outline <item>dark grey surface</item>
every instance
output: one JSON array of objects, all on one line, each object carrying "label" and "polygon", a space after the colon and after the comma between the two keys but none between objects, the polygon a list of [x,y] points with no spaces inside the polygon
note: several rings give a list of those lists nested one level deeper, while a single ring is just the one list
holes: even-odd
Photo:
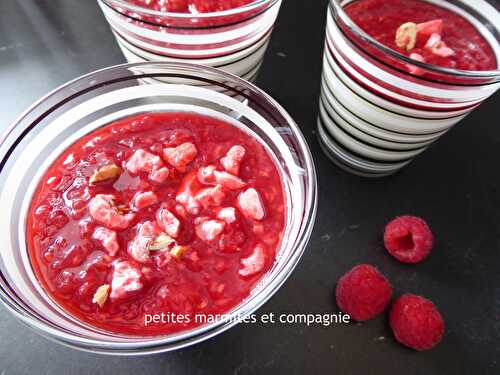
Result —
[{"label": "dark grey surface", "polygon": [[[365,262],[378,266],[392,281],[396,293],[415,292],[432,299],[439,307],[446,320],[446,337],[435,350],[419,353],[404,348],[393,340],[384,315],[364,324],[334,325],[327,328],[290,325],[240,325],[212,340],[180,352],[139,358],[103,357],[67,349],[40,337],[13,319],[4,308],[0,307],[0,374],[113,374],[136,373],[161,374],[248,374],[252,373],[321,374],[499,374],[500,368],[500,202],[498,162],[500,158],[499,95],[491,99],[431,149],[396,176],[379,180],[367,180],[348,175],[332,165],[320,151],[315,134],[326,1],[285,1],[258,84],[281,103],[301,126],[314,154],[320,182],[319,214],[311,242],[299,266],[284,286],[259,312],[291,313],[300,312],[337,312],[331,293],[339,276],[355,264]],[[0,127],[4,127],[40,96],[70,79],[93,70],[124,61],[94,0],[0,0]],[[407,213],[416,214],[427,218],[437,237],[435,249],[429,259],[417,266],[404,266],[386,255],[381,242],[381,232],[384,225],[393,216]]]}]

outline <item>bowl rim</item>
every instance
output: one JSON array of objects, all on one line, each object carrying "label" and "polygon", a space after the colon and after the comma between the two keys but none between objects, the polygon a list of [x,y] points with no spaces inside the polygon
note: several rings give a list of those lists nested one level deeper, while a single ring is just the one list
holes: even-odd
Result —
[{"label": "bowl rim", "polygon": [[[304,173],[304,195],[303,220],[298,224],[296,242],[293,247],[296,249],[284,263],[281,271],[258,291],[257,298],[250,296],[245,302],[241,303],[225,313],[236,316],[245,316],[254,312],[272,297],[288,278],[301,259],[311,235],[316,217],[318,196],[316,171],[312,155],[304,136],[295,122],[285,109],[266,93],[256,86],[234,75],[218,69],[191,63],[169,62],[143,62],[121,64],[93,71],[76,78],[54,89],[36,101],[15,119],[0,137],[1,148],[19,124],[27,121],[31,124],[35,124],[43,120],[52,111],[46,111],[32,119],[27,120],[28,116],[37,109],[60,92],[79,82],[88,82],[91,77],[98,74],[104,74],[115,70],[146,66],[160,69],[164,67],[191,69],[191,73],[204,71],[222,76],[239,85],[239,89],[249,89],[253,92],[258,94],[282,116],[293,133],[293,137],[304,156],[305,169],[308,173]],[[83,338],[77,334],[64,330],[33,316],[8,293],[0,283],[0,299],[4,306],[22,321],[43,336],[67,346],[86,351],[105,354],[126,355],[138,355],[169,351],[192,345],[214,336],[236,325],[238,321],[225,322],[221,321],[203,326],[198,326],[191,330],[155,337],[130,336],[135,341],[127,342],[115,342]],[[0,173],[3,169],[4,162],[10,158],[10,152],[1,158]],[[102,86],[104,82],[96,82],[94,86],[84,88],[91,89]],[[57,108],[64,100],[57,99],[57,103],[50,106]],[[138,79],[137,75],[130,71],[130,79]],[[0,273],[5,285],[9,285]]]}]

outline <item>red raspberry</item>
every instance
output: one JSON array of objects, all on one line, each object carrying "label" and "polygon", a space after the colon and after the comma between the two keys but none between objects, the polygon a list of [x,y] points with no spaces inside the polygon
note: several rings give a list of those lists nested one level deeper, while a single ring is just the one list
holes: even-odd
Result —
[{"label": "red raspberry", "polygon": [[430,301],[420,296],[409,294],[405,294],[398,299],[392,307],[390,314],[390,325],[393,331],[396,340],[404,345],[419,351],[431,349],[441,341],[444,331],[444,322],[441,315],[434,304]]},{"label": "red raspberry", "polygon": [[384,240],[385,246],[389,253],[401,262],[408,263],[418,263],[428,256],[433,246],[433,235],[427,223],[421,218],[413,216],[402,216],[394,219],[385,227]]},{"label": "red raspberry", "polygon": [[387,280],[377,269],[370,265],[362,264],[353,268],[339,279],[336,290],[336,296],[337,304],[342,311],[350,315],[351,318],[357,321],[364,321],[372,318],[384,310],[390,302],[392,291],[391,286]]}]

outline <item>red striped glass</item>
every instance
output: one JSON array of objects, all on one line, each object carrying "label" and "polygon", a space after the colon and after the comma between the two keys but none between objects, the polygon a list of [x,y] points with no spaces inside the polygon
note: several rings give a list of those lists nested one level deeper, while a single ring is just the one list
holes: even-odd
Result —
[{"label": "red striped glass", "polygon": [[[318,127],[321,145],[328,156],[341,167],[355,174],[371,177],[379,177],[394,173],[409,163],[442,135],[498,90],[500,86],[500,70],[486,71],[466,71],[444,68],[415,61],[381,44],[359,28],[347,15],[344,9],[352,0],[330,0],[328,11]],[[475,26],[491,46],[497,58],[500,62],[500,13],[496,2],[483,0],[429,0],[429,2],[449,9],[464,17]],[[423,74],[418,76],[409,73],[408,67],[420,68]]]}]

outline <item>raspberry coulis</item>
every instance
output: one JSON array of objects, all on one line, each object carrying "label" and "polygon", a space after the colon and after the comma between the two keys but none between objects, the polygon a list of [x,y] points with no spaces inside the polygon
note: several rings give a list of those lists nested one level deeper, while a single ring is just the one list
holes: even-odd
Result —
[{"label": "raspberry coulis", "polygon": [[[178,32],[182,34],[186,32],[186,29],[194,29],[218,27],[237,27],[234,25],[239,24],[259,15],[266,8],[267,4],[258,5],[250,9],[244,9],[246,5],[252,4],[256,0],[127,0],[131,5],[140,7],[147,10],[166,13],[162,15],[151,15],[144,11],[136,11],[127,9],[117,8],[119,12],[131,18],[129,21],[139,26],[157,31],[156,27],[160,27],[162,32],[165,32],[164,26],[169,28],[169,32]],[[218,13],[241,8],[233,14],[222,15]],[[181,31],[172,31],[177,28],[181,29]],[[176,13],[182,15],[177,17]]]},{"label": "raspberry coulis", "polygon": [[[34,194],[28,214],[27,235],[29,254],[35,274],[50,297],[68,312],[86,323],[108,331],[124,334],[151,336],[181,331],[200,325],[197,321],[145,324],[145,314],[214,315],[225,313],[246,298],[258,280],[273,264],[285,223],[284,195],[279,172],[263,146],[254,137],[226,122],[199,114],[184,112],[145,113],[117,121],[92,132],[75,142],[57,158],[43,175]],[[105,166],[114,177],[100,173],[105,181],[98,181],[97,175]]]},{"label": "raspberry coulis", "polygon": [[190,13],[194,14],[201,13],[218,12],[238,8],[251,3],[256,0],[127,0],[130,4],[150,9],[155,11],[181,13]]},{"label": "raspberry coulis", "polygon": [[[493,70],[497,68],[497,60],[492,48],[488,42],[474,26],[467,19],[452,11],[421,0],[360,0],[348,5],[345,9],[346,13],[358,26],[375,39],[386,46],[410,56],[411,53],[421,55],[427,63],[449,68],[474,71]],[[446,45],[454,51],[454,55],[443,57],[431,52],[425,45],[428,40],[428,34],[424,37],[418,36],[415,48],[408,52],[397,47],[395,40],[396,31],[399,26],[407,22],[413,22],[419,24],[434,20],[443,20],[442,38]]]}]

